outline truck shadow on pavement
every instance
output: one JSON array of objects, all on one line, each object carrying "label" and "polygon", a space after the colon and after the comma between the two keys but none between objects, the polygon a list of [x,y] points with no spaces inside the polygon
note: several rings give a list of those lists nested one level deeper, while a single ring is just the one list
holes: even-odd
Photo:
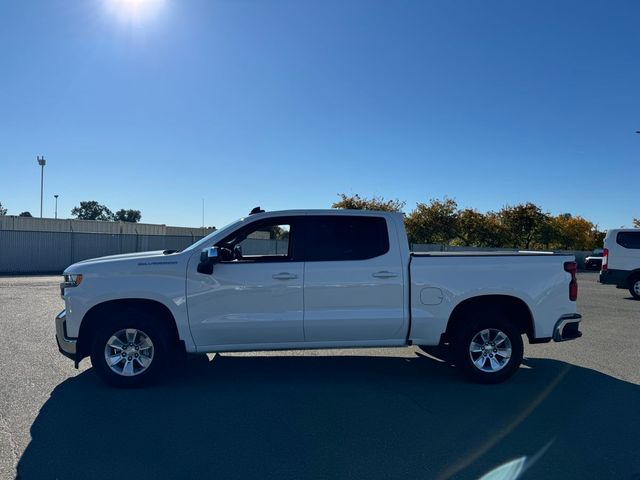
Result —
[{"label": "truck shadow on pavement", "polygon": [[137,390],[117,390],[104,387],[90,370],[63,382],[54,390],[31,427],[32,439],[18,464],[18,479],[159,478],[220,478],[224,479],[381,478],[475,478],[500,465],[521,456],[533,456],[550,443],[549,447],[524,478],[637,478],[640,473],[640,386],[590,370],[554,360],[529,358],[515,377],[504,385],[485,386],[467,383],[452,367],[421,355],[411,358],[351,356],[318,357],[272,356],[219,356],[210,361],[205,357],[191,358],[182,374],[158,386]]}]

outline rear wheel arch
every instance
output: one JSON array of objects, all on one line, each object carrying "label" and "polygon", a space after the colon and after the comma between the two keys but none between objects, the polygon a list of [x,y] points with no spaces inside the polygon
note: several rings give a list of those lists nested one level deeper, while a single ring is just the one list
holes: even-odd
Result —
[{"label": "rear wheel arch", "polygon": [[535,329],[533,316],[527,304],[521,299],[517,297],[509,295],[482,295],[469,298],[461,302],[455,307],[450,316],[444,338],[445,341],[450,341],[460,325],[471,317],[477,316],[484,316],[492,313],[501,315],[513,322],[521,334],[526,334],[530,342],[535,336]]},{"label": "rear wheel arch", "polygon": [[82,320],[78,337],[77,353],[79,361],[90,354],[94,336],[104,320],[110,316],[117,316],[120,312],[135,310],[143,311],[148,314],[152,314],[157,320],[163,324],[170,336],[171,343],[179,344],[179,336],[175,319],[170,309],[157,300],[141,299],[119,299],[102,302],[92,307],[85,315]]}]

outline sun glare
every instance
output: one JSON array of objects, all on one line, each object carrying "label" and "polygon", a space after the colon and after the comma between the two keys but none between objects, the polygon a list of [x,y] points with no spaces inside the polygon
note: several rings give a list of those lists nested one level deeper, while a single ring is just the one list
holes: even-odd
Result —
[{"label": "sun glare", "polygon": [[105,0],[106,6],[110,12],[124,22],[137,23],[141,23],[151,19],[160,13],[166,0]]}]

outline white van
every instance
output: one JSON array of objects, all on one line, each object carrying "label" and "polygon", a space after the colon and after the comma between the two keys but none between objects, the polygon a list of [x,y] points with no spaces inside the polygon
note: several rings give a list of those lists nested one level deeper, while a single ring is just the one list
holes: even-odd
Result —
[{"label": "white van", "polygon": [[629,289],[630,293],[635,299],[640,300],[640,229],[616,229],[608,231],[604,241],[604,248],[602,266],[599,279],[602,284],[614,284],[619,288]]}]

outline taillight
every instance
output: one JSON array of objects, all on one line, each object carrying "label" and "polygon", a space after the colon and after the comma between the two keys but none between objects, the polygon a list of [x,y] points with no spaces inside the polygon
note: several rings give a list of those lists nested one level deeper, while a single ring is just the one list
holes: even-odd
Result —
[{"label": "taillight", "polygon": [[609,252],[607,248],[604,248],[603,253],[603,257],[601,269],[603,271],[607,271],[608,269],[608,256]]},{"label": "taillight", "polygon": [[571,280],[569,286],[569,299],[576,302],[578,293],[578,285],[576,276],[577,270],[577,264],[574,260],[574,262],[564,262],[564,270],[571,274]]}]

